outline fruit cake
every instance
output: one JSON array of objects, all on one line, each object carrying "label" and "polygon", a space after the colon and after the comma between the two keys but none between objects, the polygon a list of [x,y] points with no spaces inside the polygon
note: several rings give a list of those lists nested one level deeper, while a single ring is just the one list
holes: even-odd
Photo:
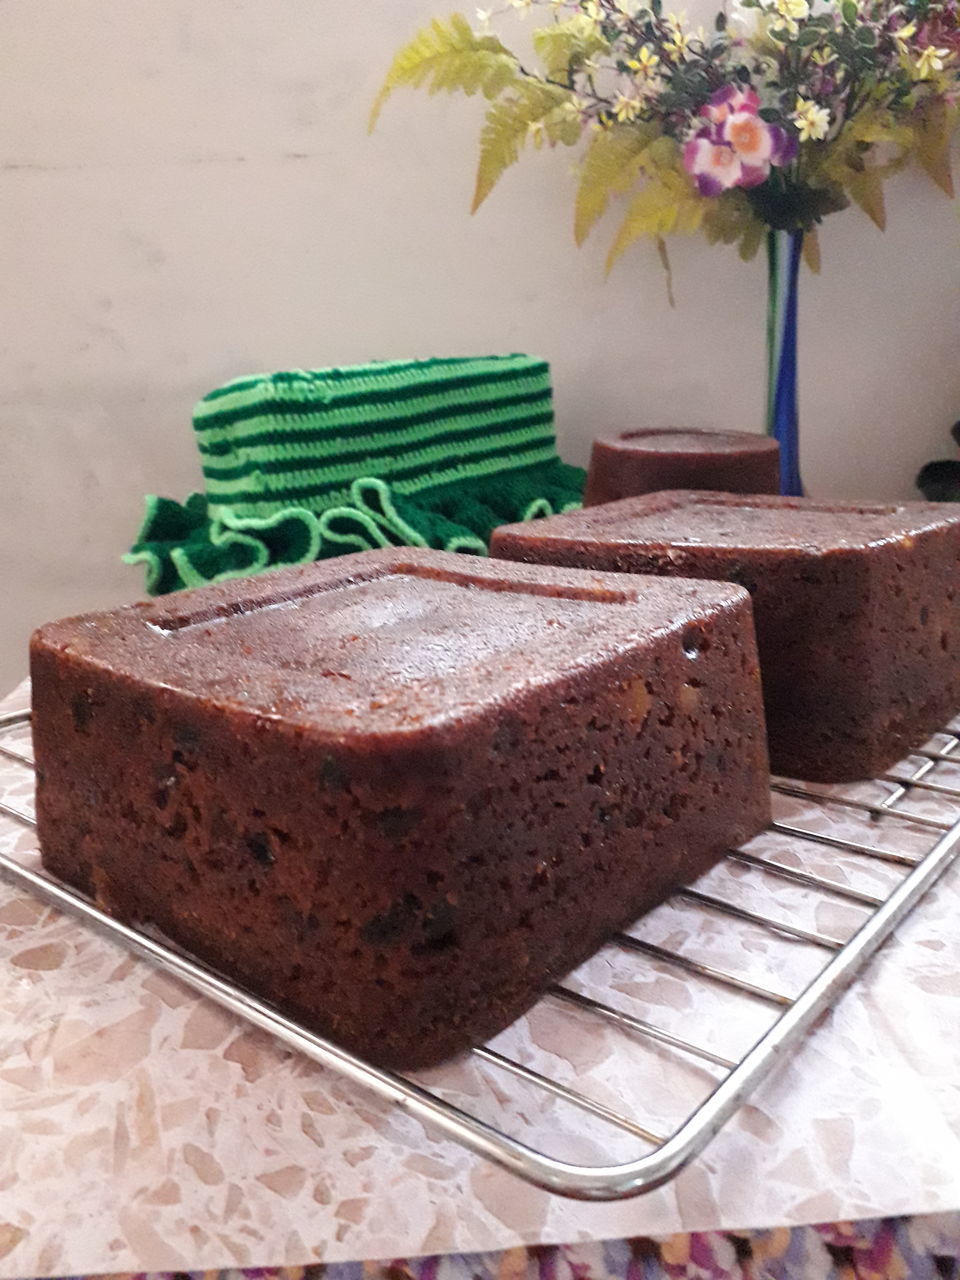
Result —
[{"label": "fruit cake", "polygon": [[749,597],[742,587],[499,563],[437,552],[390,548],[208,587],[42,627],[31,643],[40,844],[44,865],[124,920],[147,923],[305,1024],[380,1065],[403,1068],[433,1064],[500,1031],[615,932],[768,823],[769,795],[763,712]]},{"label": "fruit cake", "polygon": [[664,492],[494,531],[493,554],[523,562],[730,581],[745,586],[752,595],[764,690],[772,769],[777,773],[814,781],[848,781],[877,776],[960,710],[960,509],[950,504],[863,504],[768,496],[738,496],[699,492]]},{"label": "fruit cake", "polygon": [[699,489],[740,493],[779,493],[779,444],[770,437],[747,433],[683,429],[647,429],[602,436],[593,442],[584,505],[591,506],[660,490]]}]

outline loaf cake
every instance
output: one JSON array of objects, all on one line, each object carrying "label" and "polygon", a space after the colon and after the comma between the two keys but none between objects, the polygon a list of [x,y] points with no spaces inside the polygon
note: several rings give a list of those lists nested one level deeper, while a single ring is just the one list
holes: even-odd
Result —
[{"label": "loaf cake", "polygon": [[146,922],[316,1030],[380,1065],[407,1068],[435,1063],[500,1031],[610,935],[769,821],[765,733],[749,598],[743,588],[477,561],[442,552],[390,549],[273,573],[45,626],[32,640],[33,718],[38,775],[38,828],[44,865],[126,921]]},{"label": "loaf cake", "polygon": [[729,581],[744,585],[752,593],[764,689],[772,768],[778,773],[815,781],[847,781],[876,776],[960,710],[960,601],[957,596],[960,559],[960,512],[953,505],[824,503],[795,498],[672,492],[626,500],[525,525],[506,526],[494,532],[493,554],[518,561]]},{"label": "loaf cake", "polygon": [[750,433],[680,429],[646,429],[601,436],[593,442],[584,505],[591,506],[656,491],[681,489],[714,490],[736,493],[779,493],[779,442],[769,437]]}]

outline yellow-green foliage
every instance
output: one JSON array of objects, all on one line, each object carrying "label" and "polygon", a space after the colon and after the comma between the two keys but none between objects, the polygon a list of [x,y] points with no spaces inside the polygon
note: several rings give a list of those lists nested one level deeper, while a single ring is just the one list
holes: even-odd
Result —
[{"label": "yellow-green foliage", "polygon": [[371,112],[370,127],[374,127],[384,103],[393,91],[402,86],[427,87],[429,92],[462,92],[469,96],[479,93],[492,100],[519,77],[519,66],[516,58],[495,36],[475,34],[462,14],[453,14],[447,20],[435,19],[398,52]]},{"label": "yellow-green foliage", "polygon": [[690,176],[683,168],[681,146],[675,139],[661,136],[645,148],[640,159],[640,168],[646,180],[630,201],[625,217],[608,255],[607,264],[608,271],[631,244],[644,236],[659,240],[672,233],[690,234],[699,230],[703,222],[706,198],[700,195]]},{"label": "yellow-green foliage", "polygon": [[944,101],[930,101],[919,110],[913,121],[914,147],[918,160],[929,176],[950,197],[954,197],[954,187],[951,169],[951,137],[956,126],[958,111],[957,107],[948,107]]},{"label": "yellow-green foliage", "polygon": [[580,69],[595,56],[609,50],[609,44],[600,33],[596,23],[581,13],[570,19],[535,31],[532,38],[535,50],[545,67],[548,78],[566,83],[572,74]]},{"label": "yellow-green foliage", "polygon": [[[909,120],[896,119],[889,110],[867,109],[845,125],[823,165],[824,174],[838,183],[882,230],[886,227],[883,180],[904,167],[913,155],[931,179],[951,198],[955,195],[951,167],[951,138],[957,122],[957,107],[934,98],[920,106]],[[869,163],[864,154],[865,149],[877,147],[883,159]]]},{"label": "yellow-green foliage", "polygon": [[581,139],[580,114],[574,103],[572,92],[562,87],[533,80],[521,81],[512,86],[508,95],[495,102],[489,110],[481,137],[481,152],[473,204],[474,212],[486,198],[506,169],[516,163],[528,138],[546,138],[549,142],[573,145]]},{"label": "yellow-green foliage", "polygon": [[[825,185],[837,187],[863,209],[882,231],[886,227],[886,216],[883,183],[886,178],[903,167],[908,162],[914,139],[910,126],[894,118],[889,110],[867,108],[847,122],[832,142],[811,152],[810,168],[812,177]],[[888,158],[880,162],[874,147],[884,148]]]},{"label": "yellow-green foliage", "polygon": [[754,257],[762,243],[767,228],[755,214],[743,189],[734,188],[727,192],[722,199],[711,199],[706,204],[702,224],[704,233],[709,243],[738,244],[739,256],[747,262]]},{"label": "yellow-green foliage", "polygon": [[592,228],[605,212],[612,197],[626,194],[635,184],[643,171],[643,154],[661,132],[659,125],[634,123],[627,125],[613,125],[594,134],[582,162],[575,212],[575,236],[578,244],[582,244]]},{"label": "yellow-green foliage", "polygon": [[[729,79],[741,55],[737,41],[705,51],[694,42],[684,55],[660,33],[638,52],[628,8],[582,4],[580,12],[531,33],[541,70],[527,68],[494,35],[476,32],[461,14],[434,20],[397,54],[372,111],[371,128],[388,96],[401,86],[485,96],[490,102],[482,132],[473,208],[476,212],[506,170],[517,162],[527,143],[571,146],[587,138],[577,190],[574,231],[580,245],[616,198],[626,200],[626,211],[607,258],[608,270],[637,238],[652,238],[668,270],[664,236],[702,231],[710,243],[734,244],[745,261],[756,255],[769,225],[803,228],[805,261],[813,271],[820,269],[816,227],[825,215],[856,202],[881,229],[885,226],[884,181],[915,157],[933,181],[953,196],[949,146],[960,112],[953,103],[958,77],[953,64],[920,68],[905,25],[897,30],[900,53],[887,77],[862,75],[854,111],[832,104],[828,125],[800,129],[800,153],[765,190],[751,193],[736,187],[705,197],[684,165],[681,140],[703,124],[697,112],[702,103],[690,72],[705,60]],[[801,62],[814,47],[840,62],[849,57],[828,24],[806,15],[795,33],[787,29],[780,0],[760,0],[751,50],[769,62],[769,74],[783,77],[774,117],[790,130],[790,106],[802,67],[784,58],[792,51]],[[879,16],[844,0],[844,29],[858,27],[857,61],[875,59]],[[598,65],[621,76],[632,70],[641,93],[604,92],[594,76]]]}]

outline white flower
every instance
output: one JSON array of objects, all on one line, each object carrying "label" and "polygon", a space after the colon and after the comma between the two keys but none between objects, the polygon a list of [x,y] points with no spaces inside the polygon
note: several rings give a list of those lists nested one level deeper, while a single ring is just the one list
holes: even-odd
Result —
[{"label": "white flower", "polygon": [[492,15],[492,10],[488,9],[476,8],[476,20],[481,30],[484,31],[489,31]]},{"label": "white flower", "polygon": [[921,50],[913,71],[913,79],[918,80],[931,79],[933,72],[942,71],[944,64],[950,55],[950,50],[945,48],[937,48],[933,46],[927,46]]},{"label": "white flower", "polygon": [[754,34],[757,28],[760,10],[753,7],[744,7],[739,0],[732,0],[729,6],[728,15],[728,27],[735,27],[743,34],[749,36]]},{"label": "white flower", "polygon": [[776,8],[779,14],[788,19],[796,21],[805,19],[809,16],[810,8],[808,0],[777,0]]},{"label": "white flower", "polygon": [[828,134],[831,118],[829,109],[819,106],[811,100],[798,96],[795,111],[791,117],[797,126],[801,142],[812,140],[816,141],[824,139]]},{"label": "white flower", "polygon": [[637,98],[619,93],[614,104],[614,113],[619,122],[628,122],[636,119],[642,108],[642,102]]}]

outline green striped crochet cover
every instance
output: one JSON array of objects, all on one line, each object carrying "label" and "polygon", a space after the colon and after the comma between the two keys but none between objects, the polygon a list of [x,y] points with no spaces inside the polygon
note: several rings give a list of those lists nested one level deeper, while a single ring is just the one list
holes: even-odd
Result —
[{"label": "green striped crochet cover", "polygon": [[548,461],[556,456],[549,365],[522,355],[495,357],[396,362],[314,371],[294,371],[232,382],[205,397],[195,408],[194,423],[212,512],[223,506],[238,515],[265,516],[302,502],[316,511],[344,500],[358,473],[389,480],[395,492],[410,495],[439,484],[492,474],[503,469]]},{"label": "green striped crochet cover", "polygon": [[585,473],[561,462],[556,453],[549,365],[526,354],[375,363],[345,368],[289,371],[237,379],[207,394],[194,409],[194,426],[205,482],[205,495],[193,495],[183,507],[167,499],[147,499],[147,518],[127,561],[146,564],[149,591],[160,592],[379,545],[426,545],[485,555],[489,534],[496,524],[551,514],[580,504]]}]

